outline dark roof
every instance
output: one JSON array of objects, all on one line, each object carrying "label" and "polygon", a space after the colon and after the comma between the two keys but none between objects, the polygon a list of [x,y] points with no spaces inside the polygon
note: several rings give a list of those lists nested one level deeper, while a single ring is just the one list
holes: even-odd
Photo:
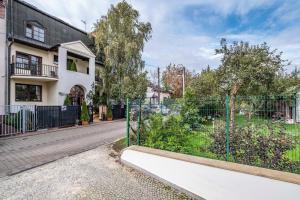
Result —
[{"label": "dark roof", "polygon": [[[20,0],[13,0],[9,2],[7,9],[7,25],[8,39],[15,39],[20,42],[35,46],[37,47],[49,49],[54,46],[58,44],[70,42],[80,40],[88,47],[92,49],[93,47],[93,42],[87,33],[67,23],[62,20],[47,13],[30,4]],[[45,30],[45,42],[41,42],[25,37],[25,31],[26,23],[31,21],[36,22],[42,26]]]},{"label": "dark roof", "polygon": [[27,1],[19,0],[14,0],[34,10],[51,18],[54,19],[59,22],[64,24],[85,34],[86,34],[88,33],[84,31],[74,26],[73,26],[66,22],[54,16],[39,9],[35,6],[26,2]]}]

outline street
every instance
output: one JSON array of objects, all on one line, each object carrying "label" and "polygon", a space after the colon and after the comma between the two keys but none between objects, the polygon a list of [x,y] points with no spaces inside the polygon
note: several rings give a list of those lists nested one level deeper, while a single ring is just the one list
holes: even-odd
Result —
[{"label": "street", "polygon": [[113,142],[115,140],[125,135],[125,121],[116,121],[112,122],[102,123],[96,125],[85,127],[75,127],[57,130],[57,131],[48,133],[22,137],[12,138],[0,138],[0,177],[14,174],[34,167],[39,166],[64,157],[69,156],[85,151],[89,150],[101,145]]}]

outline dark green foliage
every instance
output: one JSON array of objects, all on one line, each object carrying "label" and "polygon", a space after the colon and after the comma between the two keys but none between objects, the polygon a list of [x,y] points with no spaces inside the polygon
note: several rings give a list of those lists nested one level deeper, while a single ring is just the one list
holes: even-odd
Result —
[{"label": "dark green foliage", "polygon": [[107,110],[107,116],[108,118],[112,118],[113,116],[112,110],[112,106],[113,105],[109,104]]},{"label": "dark green foliage", "polygon": [[84,100],[82,104],[81,115],[81,120],[84,121],[89,121],[89,114],[86,102]]},{"label": "dark green foliage", "polygon": [[[288,135],[282,125],[278,124],[268,124],[258,125],[249,123],[241,127],[237,127],[235,131],[230,136],[230,159],[235,162],[245,164],[258,166],[280,170],[290,171],[293,172],[297,171],[296,163],[292,161],[286,156],[285,152],[295,148],[296,142],[294,138]],[[225,159],[226,155],[226,145],[225,122],[219,121],[216,125],[215,131],[210,135],[213,139],[213,143],[211,144],[210,149],[213,153],[217,154],[220,158]]]},{"label": "dark green foliage", "polygon": [[73,60],[69,59],[68,58],[67,65],[67,69],[71,71],[77,72],[77,68],[76,64]]},{"label": "dark green foliage", "polygon": [[67,95],[65,98],[64,102],[64,106],[71,106],[71,101],[69,96]]},{"label": "dark green foliage", "polygon": [[166,119],[160,114],[154,114],[149,118],[148,124],[145,128],[145,136],[146,134],[145,146],[166,150],[177,152],[185,152],[187,145],[187,138],[189,134],[189,127],[185,126],[182,126],[183,122],[182,118],[179,116],[169,115]]},{"label": "dark green foliage", "polygon": [[197,105],[197,98],[194,91],[190,88],[187,88],[184,95],[184,99],[182,100],[181,107],[180,115],[181,115],[183,119],[183,123],[188,125],[190,128],[194,128],[199,127],[201,122],[202,122],[202,119],[199,114],[199,109]]}]

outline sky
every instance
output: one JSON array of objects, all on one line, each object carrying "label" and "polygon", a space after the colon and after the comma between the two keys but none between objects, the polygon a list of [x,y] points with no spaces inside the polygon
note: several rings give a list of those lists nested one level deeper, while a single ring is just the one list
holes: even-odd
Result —
[{"label": "sky", "polygon": [[[163,68],[171,63],[185,65],[190,71],[199,72],[208,65],[214,68],[218,67],[220,63],[220,55],[215,55],[215,49],[219,47],[220,38],[225,38],[230,42],[243,40],[255,45],[266,41],[270,45],[272,49],[278,49],[278,52],[283,51],[283,59],[287,59],[293,64],[288,68],[300,67],[300,0],[127,0],[131,5],[140,12],[140,20],[146,22],[150,22],[153,30],[151,40],[146,43],[142,58],[146,61],[146,68],[149,72],[159,67]],[[79,28],[84,30],[86,26],[80,21],[84,19],[87,23],[87,31],[91,31],[95,22],[102,16],[106,14],[111,5],[119,2],[121,0],[72,0],[72,4],[69,0],[25,0],[29,3]]]}]

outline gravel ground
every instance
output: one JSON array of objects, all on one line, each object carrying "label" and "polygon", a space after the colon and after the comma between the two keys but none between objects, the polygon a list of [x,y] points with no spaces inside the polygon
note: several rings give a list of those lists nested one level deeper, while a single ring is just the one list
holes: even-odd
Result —
[{"label": "gravel ground", "polygon": [[0,178],[0,199],[28,199],[32,200],[37,199],[50,200],[71,199],[103,199],[107,200],[122,199],[133,199],[142,200],[151,199],[155,200],[164,199],[186,199],[187,197],[151,178],[129,168],[120,165],[115,158],[108,155],[112,153],[109,146],[101,146],[96,149],[72,156],[64,158],[48,164],[26,171],[16,175]]}]

